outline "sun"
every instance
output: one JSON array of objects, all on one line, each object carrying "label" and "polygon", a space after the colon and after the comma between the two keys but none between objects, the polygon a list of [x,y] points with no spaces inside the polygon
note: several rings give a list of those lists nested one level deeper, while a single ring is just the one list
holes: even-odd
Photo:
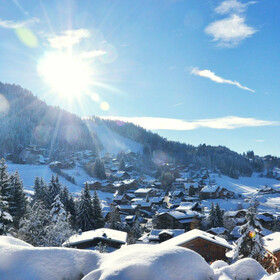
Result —
[{"label": "sun", "polygon": [[73,55],[72,53],[62,52],[47,52],[43,58],[39,60],[37,69],[39,74],[47,84],[51,87],[52,91],[58,94],[59,96],[69,100],[80,97],[80,95],[84,94],[88,91],[91,81],[92,72],[89,64],[86,63],[86,61],[77,55]]}]

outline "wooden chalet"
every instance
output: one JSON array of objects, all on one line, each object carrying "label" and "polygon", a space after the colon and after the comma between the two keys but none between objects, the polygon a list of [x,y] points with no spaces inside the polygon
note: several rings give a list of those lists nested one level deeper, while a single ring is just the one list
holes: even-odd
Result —
[{"label": "wooden chalet", "polygon": [[155,228],[162,229],[162,228],[169,229],[181,229],[188,230],[199,226],[201,221],[204,216],[201,214],[197,212],[193,211],[182,212],[178,211],[169,211],[171,212],[160,213],[155,216],[155,221],[154,219],[155,227]]},{"label": "wooden chalet", "polygon": [[194,229],[164,242],[162,244],[166,246],[179,246],[190,249],[196,252],[202,256],[207,262],[211,262],[217,260],[226,260],[226,252],[232,249],[232,247],[226,240],[222,238],[203,231],[198,229]]},{"label": "wooden chalet", "polygon": [[278,270],[279,272],[280,268],[280,232],[275,232],[271,234],[264,237],[264,246],[267,251],[266,257],[265,258],[262,263],[262,264],[266,269],[269,273],[274,273]]},{"label": "wooden chalet", "polygon": [[107,245],[111,250],[116,249],[120,248],[122,245],[126,244],[127,240],[127,233],[125,232],[120,231],[106,228],[101,228],[99,229],[93,230],[82,232],[81,232],[70,237],[67,241],[62,244],[63,247],[68,247],[80,249],[91,249],[95,250],[98,245],[98,244]]}]

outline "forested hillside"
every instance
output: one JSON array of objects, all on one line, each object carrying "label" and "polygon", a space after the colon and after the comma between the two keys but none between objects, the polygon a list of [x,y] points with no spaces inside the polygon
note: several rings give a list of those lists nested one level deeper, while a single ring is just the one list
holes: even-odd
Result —
[{"label": "forested hillside", "polygon": [[[116,133],[124,138],[110,139],[111,143],[115,143],[118,139],[118,149],[128,146],[120,143],[121,139],[129,139],[135,142],[134,146],[140,143],[143,148],[143,154],[149,161],[153,160],[155,163],[170,162],[186,164],[192,164],[198,168],[203,167],[220,170],[221,173],[234,178],[241,176],[251,176],[253,171],[261,172],[266,168],[272,170],[274,166],[280,167],[280,159],[269,156],[265,158],[257,157],[252,151],[246,154],[241,155],[223,146],[209,146],[204,144],[197,147],[190,145],[173,141],[169,141],[157,134],[135,125],[131,123],[126,123],[119,121],[104,120],[97,117],[90,117],[85,120],[58,107],[48,106],[47,104],[36,97],[29,91],[22,88],[20,86],[0,83],[0,129],[1,133],[0,142],[0,157],[4,157],[11,153],[13,162],[20,162],[19,156],[22,150],[27,146],[32,144],[47,150],[50,159],[61,159],[70,152],[80,151],[88,149],[97,154],[103,149],[103,144],[98,135],[98,129],[93,129],[93,127],[100,126],[114,132],[110,134],[114,138]],[[88,124],[89,121],[94,121],[94,126]]]},{"label": "forested hillside", "polygon": [[0,142],[0,156],[4,156],[7,153],[13,153],[13,161],[17,162],[17,155],[19,155],[22,149],[28,145],[33,144],[48,150],[51,158],[60,153],[71,151],[76,151],[86,149],[97,151],[101,146],[96,136],[90,133],[85,123],[77,116],[57,107],[48,106],[45,102],[41,101],[30,92],[20,87],[21,86],[0,83],[0,95],[1,99],[0,114],[0,129],[1,133]]}]

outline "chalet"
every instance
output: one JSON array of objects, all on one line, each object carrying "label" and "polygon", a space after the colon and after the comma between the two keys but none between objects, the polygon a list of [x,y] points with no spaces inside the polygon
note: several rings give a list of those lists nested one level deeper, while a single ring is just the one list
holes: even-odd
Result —
[{"label": "chalet", "polygon": [[170,239],[178,236],[179,235],[184,233],[185,231],[182,229],[152,229],[150,233],[147,236],[147,241],[149,242],[156,243],[160,243]]},{"label": "chalet", "polygon": [[227,231],[229,230],[223,227],[215,227],[217,228],[212,228],[206,231],[209,233],[215,235],[227,235],[229,231]]},{"label": "chalet", "polygon": [[125,171],[119,171],[115,173],[114,176],[117,180],[121,180],[130,179],[130,175]]},{"label": "chalet", "polygon": [[236,211],[227,211],[224,213],[224,217],[228,219],[230,219],[237,225],[241,225],[245,223],[245,219],[246,211],[244,210],[240,210]]},{"label": "chalet", "polygon": [[184,189],[184,185],[187,181],[187,179],[181,178],[177,178],[176,177],[175,182],[172,183],[172,187],[175,189]]},{"label": "chalet", "polygon": [[155,228],[177,229],[182,229],[189,230],[190,228],[199,226],[201,220],[204,216],[197,212],[193,211],[182,212],[176,211],[172,211],[168,212],[158,213],[155,217],[154,221],[155,225]]},{"label": "chalet", "polygon": [[138,206],[136,205],[118,205],[117,208],[118,209],[120,214],[131,215],[135,215],[136,211],[138,208]]},{"label": "chalet", "polygon": [[87,184],[90,190],[99,190],[101,187],[101,182],[97,180],[93,181],[86,181],[84,184],[84,185]]},{"label": "chalet", "polygon": [[265,212],[261,213],[260,212],[257,216],[258,221],[259,220],[263,227],[267,228],[268,229],[272,229],[273,226],[275,222],[275,219],[273,215],[269,213]]},{"label": "chalet", "polygon": [[153,188],[141,188],[137,189],[134,193],[136,197],[145,198],[148,196],[155,196],[157,192],[157,190]]},{"label": "chalet", "polygon": [[220,187],[218,186],[204,186],[200,191],[199,195],[201,199],[212,199],[217,198],[219,197],[219,193]]},{"label": "chalet", "polygon": [[169,196],[175,198],[180,198],[184,197],[184,192],[181,190],[177,190],[170,192]]},{"label": "chalet", "polygon": [[128,197],[127,194],[120,195],[117,193],[115,194],[114,195],[113,202],[120,205],[123,204],[128,204],[130,201],[129,195]]},{"label": "chalet", "polygon": [[232,246],[224,239],[222,238],[200,230],[198,229],[194,229],[192,230],[173,238],[162,243],[162,245],[169,246],[179,246],[187,248],[192,250],[196,252],[202,256],[207,262],[211,262],[217,260],[226,260],[226,254],[227,250],[231,250]]},{"label": "chalet", "polygon": [[176,208],[177,211],[184,212],[191,210],[193,211],[202,212],[202,208],[200,204],[201,203],[195,202],[181,202],[179,206],[179,207]]},{"label": "chalet", "polygon": [[95,250],[97,246],[101,243],[102,245],[106,245],[108,247],[109,251],[113,251],[120,248],[122,245],[126,244],[127,240],[127,233],[125,232],[115,230],[106,228],[99,228],[101,229],[92,230],[79,233],[72,236],[65,242],[61,245],[64,247],[68,247],[80,249],[91,249]]},{"label": "chalet", "polygon": [[132,205],[136,205],[139,207],[137,208],[143,209],[149,211],[151,211],[152,204],[151,201],[148,201],[144,199],[139,198],[136,198],[132,199]]},{"label": "chalet", "polygon": [[264,246],[267,251],[267,253],[266,257],[264,261],[264,266],[268,272],[272,272],[275,273],[275,270],[280,268],[280,232],[275,232],[271,234],[264,237]]}]

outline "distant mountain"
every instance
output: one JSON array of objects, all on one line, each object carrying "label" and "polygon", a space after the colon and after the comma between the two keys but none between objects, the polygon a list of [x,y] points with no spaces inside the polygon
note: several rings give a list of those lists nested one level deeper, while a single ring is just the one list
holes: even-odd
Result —
[{"label": "distant mountain", "polygon": [[165,139],[157,134],[136,125],[119,121],[104,120],[97,117],[81,118],[57,107],[50,106],[36,97],[29,91],[15,85],[0,83],[0,157],[5,157],[8,153],[16,164],[20,161],[21,152],[29,145],[35,145],[46,150],[50,159],[63,159],[72,152],[84,150],[90,150],[97,155],[101,152],[115,154],[122,151],[131,151],[141,154],[150,161],[144,160],[147,164],[154,162],[149,166],[156,166],[163,163],[181,163],[186,165],[191,164],[198,168],[203,167],[219,170],[223,174],[236,178],[240,176],[251,176],[253,171],[262,172],[265,167],[271,169],[275,166],[280,167],[280,159],[270,156],[263,158],[254,155],[253,151],[242,155],[222,146],[209,146],[204,144],[197,147]]},{"label": "distant mountain", "polygon": [[50,106],[36,97],[30,92],[16,85],[6,84],[0,83],[0,156],[4,156],[8,153],[12,153],[14,162],[20,161],[18,157],[22,149],[28,145],[36,145],[49,151],[49,158],[55,158],[66,152],[82,150],[87,149],[95,151],[97,153],[102,147],[97,136],[89,131],[85,123],[77,116],[57,107]]}]

